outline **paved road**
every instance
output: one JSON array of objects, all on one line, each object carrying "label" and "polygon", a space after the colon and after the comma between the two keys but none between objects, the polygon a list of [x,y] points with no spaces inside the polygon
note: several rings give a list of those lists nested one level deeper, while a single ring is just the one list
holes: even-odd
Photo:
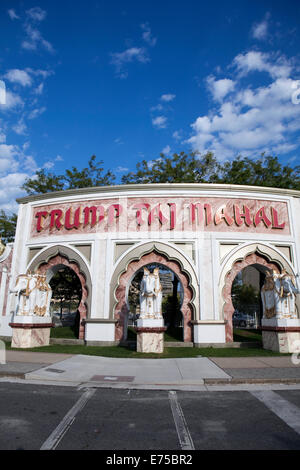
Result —
[{"label": "paved road", "polygon": [[87,389],[68,386],[38,385],[20,383],[0,382],[0,450],[59,449],[67,450],[78,449],[134,450],[172,450],[237,449],[300,450],[300,390],[226,391],[204,391],[200,392],[152,390],[134,390],[93,388]]}]

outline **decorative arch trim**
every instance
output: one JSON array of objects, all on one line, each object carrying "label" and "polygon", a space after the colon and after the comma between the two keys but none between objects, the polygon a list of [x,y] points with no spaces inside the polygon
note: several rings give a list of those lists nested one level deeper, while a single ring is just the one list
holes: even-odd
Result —
[{"label": "decorative arch trim", "polygon": [[79,278],[82,290],[82,297],[78,309],[80,313],[80,319],[79,338],[84,340],[84,326],[81,321],[84,320],[89,316],[91,301],[91,279],[89,270],[85,262],[77,251],[67,246],[61,245],[54,245],[38,253],[29,264],[27,268],[32,271],[36,271],[38,269],[42,272],[46,273],[48,283],[54,274],[53,268],[58,265],[63,265],[73,270]]},{"label": "decorative arch trim", "polygon": [[246,267],[251,265],[258,264],[266,269],[273,270],[280,272],[284,269],[291,274],[294,274],[294,270],[289,261],[285,258],[283,254],[278,251],[273,247],[261,243],[257,244],[252,243],[239,247],[234,252],[229,254],[224,263],[219,280],[219,296],[220,310],[222,313],[222,317],[226,323],[226,342],[230,342],[233,341],[233,336],[232,317],[234,310],[232,302],[231,293],[232,284],[234,279],[239,272]]},{"label": "decorative arch trim", "polygon": [[186,256],[173,246],[162,242],[153,241],[141,244],[139,246],[135,246],[125,253],[116,266],[111,279],[110,306],[110,318],[114,319],[114,312],[117,301],[116,292],[121,275],[126,272],[130,263],[141,259],[141,257],[154,251],[161,255],[165,256],[168,261],[174,261],[178,263],[182,272],[185,273],[189,280],[189,283],[193,293],[191,301],[193,307],[195,320],[200,320],[199,303],[199,282],[194,267],[186,257]]},{"label": "decorative arch trim", "polygon": [[138,270],[147,264],[156,263],[162,264],[172,270],[178,277],[184,289],[184,299],[181,308],[184,321],[184,341],[192,341],[192,331],[191,320],[195,320],[199,319],[199,292],[198,281],[193,267],[189,262],[179,251],[168,245],[160,242],[148,242],[132,249],[122,258],[116,267],[112,277],[111,286],[111,306],[110,311],[112,320],[117,320],[115,334],[115,340],[120,341],[124,336],[124,325],[126,317],[129,311],[127,303],[127,287]]}]

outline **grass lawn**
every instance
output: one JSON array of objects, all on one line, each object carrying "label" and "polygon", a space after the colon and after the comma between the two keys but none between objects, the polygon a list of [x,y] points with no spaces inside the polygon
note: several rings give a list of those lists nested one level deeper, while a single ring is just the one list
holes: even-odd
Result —
[{"label": "grass lawn", "polygon": [[203,348],[165,347],[163,354],[139,353],[137,351],[125,346],[108,346],[104,347],[96,346],[72,345],[55,344],[47,346],[20,350],[22,349],[11,348],[9,342],[6,346],[7,350],[29,351],[50,353],[73,354],[93,355],[97,356],[121,358],[182,358],[202,356],[203,357],[244,357],[267,356],[283,356],[288,355],[274,352],[260,348]]},{"label": "grass lawn", "polygon": [[[234,341],[239,342],[245,342],[249,341],[262,342],[262,336],[261,331],[253,329],[234,329]],[[74,327],[68,326],[63,327],[56,327],[51,329],[51,338],[59,338],[76,339],[77,337]],[[164,335],[165,342],[175,342],[182,341],[182,329],[178,328],[174,328],[173,330],[169,329],[167,331]],[[128,341],[136,341],[136,333],[133,327],[128,327]]]},{"label": "grass lawn", "polygon": [[60,327],[51,328],[50,338],[72,339],[77,339],[78,337],[75,332],[75,331],[74,327],[68,326],[61,327],[59,326]]},{"label": "grass lawn", "polygon": [[251,341],[260,342],[262,343],[262,333],[260,330],[252,329],[234,329],[233,332],[233,337],[234,341],[239,342],[247,342]]},{"label": "grass lawn", "polygon": [[[46,346],[22,350],[27,351],[68,354],[78,354],[122,358],[174,358],[195,357],[199,356],[206,357],[244,357],[267,356],[280,356],[289,355],[274,352],[260,348],[218,348],[208,347],[204,348],[188,347],[167,347],[168,341],[178,341],[178,337],[177,332],[171,332],[165,335],[165,348],[163,354],[142,353],[138,353],[134,347],[126,346],[95,346],[75,345],[53,344]],[[236,329],[234,332],[234,341],[244,342],[249,341],[261,342],[261,333],[257,330]],[[76,338],[72,327],[56,327],[51,330],[51,338]],[[131,327],[129,330],[128,339],[132,341],[136,340],[136,333]],[[6,342],[6,350],[21,350],[10,346],[10,342]]]}]

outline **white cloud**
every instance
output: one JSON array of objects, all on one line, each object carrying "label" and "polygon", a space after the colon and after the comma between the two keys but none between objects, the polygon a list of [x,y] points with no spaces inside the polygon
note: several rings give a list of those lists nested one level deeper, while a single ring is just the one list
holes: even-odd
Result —
[{"label": "white cloud", "polygon": [[182,137],[180,131],[175,131],[174,133],[173,131],[172,137],[176,140],[178,141],[182,139]]},{"label": "white cloud", "polygon": [[29,155],[29,156],[24,155],[23,158],[22,164],[23,168],[29,171],[35,172],[38,168],[34,159],[35,158]]},{"label": "white cloud", "polygon": [[34,90],[34,93],[37,95],[41,95],[43,92],[44,87],[44,83],[40,83]]},{"label": "white cloud", "polygon": [[32,20],[38,22],[42,21],[46,18],[47,12],[39,7],[34,7],[26,11],[27,16]]},{"label": "white cloud", "polygon": [[153,112],[158,111],[162,111],[163,109],[163,107],[160,103],[158,104],[157,105],[150,108],[150,111]]},{"label": "white cloud", "polygon": [[157,116],[157,117],[152,119],[152,123],[154,127],[161,129],[166,128],[167,124],[167,118],[164,116]]},{"label": "white cloud", "polygon": [[118,166],[115,170],[115,172],[120,173],[129,171],[129,168],[120,166]]},{"label": "white cloud", "polygon": [[240,54],[235,57],[233,61],[233,66],[235,66],[239,72],[240,76],[244,76],[251,72],[255,71],[260,72],[266,72],[273,78],[287,77],[290,75],[292,68],[288,61],[282,56],[278,58],[272,62],[272,58],[270,54],[257,51],[250,51],[244,54]]},{"label": "white cloud", "polygon": [[29,73],[33,75],[38,77],[40,76],[44,79],[45,79],[54,74],[54,71],[50,70],[35,69],[29,68],[24,69]]},{"label": "white cloud", "polygon": [[143,32],[142,36],[145,42],[146,42],[151,46],[155,46],[157,39],[156,38],[152,36],[151,30],[148,23],[144,23],[146,24],[141,24],[141,29],[142,27]]},{"label": "white cloud", "polygon": [[21,97],[15,93],[11,92],[10,90],[6,90],[6,100],[5,104],[0,104],[0,111],[8,111],[16,109],[14,108],[23,107],[24,105],[24,103]]},{"label": "white cloud", "polygon": [[18,208],[18,204],[16,202],[16,198],[25,195],[25,191],[21,189],[22,184],[24,183],[29,174],[25,172],[12,172],[0,178],[0,209],[7,211],[17,212]]},{"label": "white cloud", "polygon": [[210,75],[206,80],[208,88],[212,94],[215,101],[222,101],[225,96],[229,93],[233,91],[235,86],[235,81],[228,79],[227,78],[223,79],[216,80],[214,76]]},{"label": "white cloud", "polygon": [[160,153],[166,154],[164,155],[169,156],[171,152],[171,147],[168,145],[166,145],[162,150],[163,151]]},{"label": "white cloud", "polygon": [[44,168],[48,170],[54,167],[54,162],[50,161],[48,161],[43,165],[43,169]]},{"label": "white cloud", "polygon": [[176,96],[175,94],[163,94],[160,99],[162,100],[160,101],[166,102],[170,102],[174,100]]},{"label": "white cloud", "polygon": [[22,117],[16,124],[12,126],[13,131],[19,135],[26,135],[27,127]]},{"label": "white cloud", "polygon": [[[279,153],[283,154],[295,150],[299,144],[294,133],[300,129],[300,106],[292,104],[291,95],[296,82],[287,76],[286,59],[278,57],[272,61],[271,55],[254,52],[252,56],[239,54],[233,61],[237,66],[237,80],[230,80],[222,83],[222,87],[218,89],[215,85],[217,81],[212,77],[208,77],[208,82],[214,97],[219,103],[218,107],[205,115],[199,116],[192,124],[192,135],[186,142],[192,145],[193,150],[197,150],[203,153],[209,150],[213,151],[219,160],[229,159],[241,154],[245,156],[257,156],[263,151],[273,154]],[[268,85],[254,87],[246,86],[239,79],[241,70],[248,72],[254,70],[269,73],[270,81]],[[278,70],[283,63],[284,70]],[[230,88],[231,94],[227,93]]]},{"label": "white cloud", "polygon": [[9,9],[7,12],[11,20],[17,19],[21,19],[20,18],[16,13],[14,9]]},{"label": "white cloud", "polygon": [[119,78],[127,78],[128,72],[124,69],[124,65],[135,61],[142,63],[146,63],[150,60],[147,56],[146,49],[142,48],[133,47],[119,53],[111,53],[111,64],[115,66],[116,72]]},{"label": "white cloud", "polygon": [[28,119],[34,119],[38,117],[46,111],[46,107],[40,107],[42,108],[37,108],[31,111],[28,116]]},{"label": "white cloud", "polygon": [[266,39],[266,38],[268,34],[268,23],[267,19],[266,19],[259,23],[257,23],[255,24],[252,29],[252,37],[255,39],[262,40]]},{"label": "white cloud", "polygon": [[43,37],[40,31],[36,28],[32,27],[32,25],[28,23],[26,24],[25,25],[25,29],[27,36],[25,40],[21,43],[21,47],[26,50],[29,51],[35,51],[40,47],[41,47],[51,53],[54,53],[54,49],[51,43],[43,38]]},{"label": "white cloud", "polygon": [[18,69],[10,69],[4,76],[8,81],[19,84],[25,87],[27,86],[31,86],[32,84],[32,79],[28,73],[27,71]]},{"label": "white cloud", "polygon": [[17,209],[17,205],[15,201],[16,197],[20,197],[25,192],[20,188],[27,177],[32,177],[37,168],[36,162],[32,156],[26,153],[29,145],[27,141],[22,147],[10,144],[0,144],[0,209],[16,211]]}]

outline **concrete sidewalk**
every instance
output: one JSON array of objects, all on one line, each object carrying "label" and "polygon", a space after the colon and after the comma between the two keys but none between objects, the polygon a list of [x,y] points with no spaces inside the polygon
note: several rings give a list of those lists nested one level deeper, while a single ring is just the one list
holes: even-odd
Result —
[{"label": "concrete sidewalk", "polygon": [[300,365],[293,364],[290,356],[217,358],[198,357],[194,358],[160,359],[125,359],[80,355],[74,355],[18,351],[6,351],[6,364],[0,364],[0,377],[16,377],[32,381],[51,381],[77,384],[86,384],[98,386],[130,387],[139,386],[171,387],[211,385],[218,384],[244,384],[267,383],[300,384]]}]

